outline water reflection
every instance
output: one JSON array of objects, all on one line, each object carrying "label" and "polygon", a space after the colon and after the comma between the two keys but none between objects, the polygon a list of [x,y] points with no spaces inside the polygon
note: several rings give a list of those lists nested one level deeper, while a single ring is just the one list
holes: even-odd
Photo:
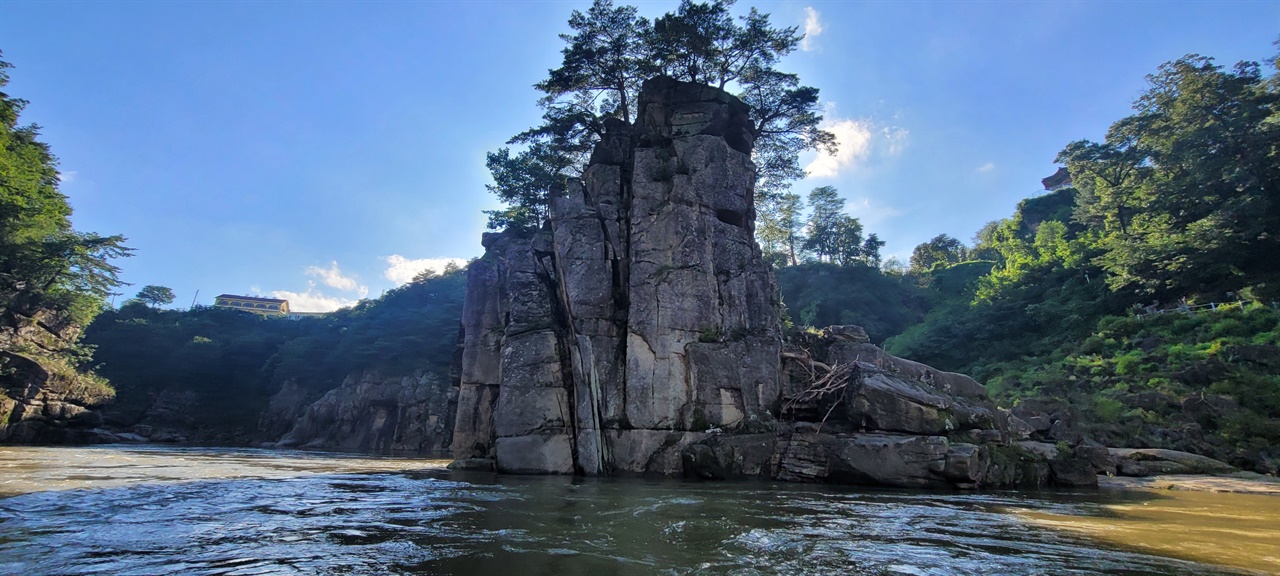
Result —
[{"label": "water reflection", "polygon": [[[0,449],[7,498],[0,499],[0,573],[139,574],[487,574],[506,575],[667,574],[726,575],[804,574],[915,575],[970,574],[1205,574],[1228,572],[1201,564],[1142,553],[1118,545],[1106,550],[1085,536],[1024,521],[1028,513],[1078,518],[1150,500],[1141,494],[978,494],[879,492],[788,485],[695,483],[520,477],[449,473],[437,463],[232,450],[39,449],[18,454]],[[38,491],[14,489],[38,484],[47,489]]]},{"label": "water reflection", "polygon": [[1280,573],[1280,498],[1274,495],[1218,494],[1203,492],[1168,491],[1155,498],[1134,502],[1110,503],[1099,506],[1093,515],[1061,515],[1032,510],[1023,512],[1022,516],[1039,525],[1084,534],[1107,543],[1188,559],[1223,563],[1275,574]]}]

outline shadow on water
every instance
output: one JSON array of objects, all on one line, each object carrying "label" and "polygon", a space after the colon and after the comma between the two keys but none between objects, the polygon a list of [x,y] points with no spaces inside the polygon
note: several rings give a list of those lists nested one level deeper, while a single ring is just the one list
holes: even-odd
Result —
[{"label": "shadow on water", "polygon": [[[514,575],[659,574],[852,574],[877,575],[1010,574],[1227,574],[1226,569],[1144,553],[1119,542],[1101,548],[1091,537],[1026,520],[1030,514],[1074,518],[1114,512],[1106,506],[1140,506],[1153,497],[1139,493],[932,493],[858,490],[819,486],[505,476],[455,473],[418,462],[309,455],[299,458],[233,451],[149,451],[142,456],[179,458],[213,476],[180,480],[159,461],[163,474],[148,481],[138,469],[123,473],[129,484],[89,481],[79,489],[33,491],[0,499],[0,573],[133,574],[479,574]],[[411,470],[365,469],[361,466],[415,467]],[[58,478],[77,473],[44,471],[45,477]],[[219,462],[235,472],[215,474]],[[101,467],[86,475],[111,476]],[[110,449],[94,453],[104,460]]]}]

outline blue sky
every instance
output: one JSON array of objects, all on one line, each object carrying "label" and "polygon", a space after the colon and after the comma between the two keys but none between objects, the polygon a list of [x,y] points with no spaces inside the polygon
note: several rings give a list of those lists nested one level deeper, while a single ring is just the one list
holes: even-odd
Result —
[{"label": "blue sky", "polygon": [[[13,65],[8,93],[31,101],[22,119],[42,125],[44,138],[58,154],[77,229],[127,236],[137,256],[121,261],[128,296],[147,283],[173,287],[181,307],[225,292],[288,297],[296,310],[326,310],[394,287],[425,266],[480,255],[485,210],[496,205],[485,190],[484,154],[538,121],[534,84],[557,62],[567,15],[590,2],[2,2],[0,6],[0,49]],[[821,90],[829,121],[844,143],[841,158],[804,157],[814,175],[796,186],[801,194],[818,185],[836,185],[864,226],[888,242],[885,253],[906,257],[916,244],[942,232],[967,240],[985,222],[1010,215],[1017,201],[1037,192],[1058,151],[1071,140],[1102,138],[1108,125],[1125,115],[1158,64],[1195,51],[1227,64],[1273,56],[1280,31],[1280,1],[1220,2],[757,2],[778,24],[809,27],[807,47],[782,64]],[[676,8],[674,1],[635,3],[650,17]]]}]

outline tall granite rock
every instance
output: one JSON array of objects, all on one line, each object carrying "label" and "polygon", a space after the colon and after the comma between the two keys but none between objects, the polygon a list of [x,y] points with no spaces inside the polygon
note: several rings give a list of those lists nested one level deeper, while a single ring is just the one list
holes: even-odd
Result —
[{"label": "tall granite rock", "polygon": [[454,450],[457,458],[492,458],[502,471],[559,473],[678,472],[680,448],[716,428],[772,428],[780,380],[778,303],[773,278],[754,241],[752,140],[746,105],[720,90],[658,78],[644,85],[637,124],[612,123],[580,182],[552,203],[550,225],[528,239],[493,233],[485,236],[486,257],[470,266],[463,320],[463,351]]},{"label": "tall granite rock", "polygon": [[[891,357],[839,330],[822,346],[826,363],[814,359],[806,349],[784,349],[775,281],[755,241],[753,138],[747,105],[721,90],[659,77],[643,84],[635,125],[612,121],[582,177],[552,203],[549,223],[533,234],[485,234],[485,256],[470,266],[463,316],[453,451],[460,467],[491,467],[509,473],[697,475],[927,485],[990,480],[991,454],[978,447],[953,450],[948,435],[985,428],[985,439],[1008,442],[1008,416],[995,410],[976,381]],[[835,367],[841,379],[834,389],[816,394],[812,385],[822,378],[811,366]],[[891,470],[858,470],[862,462],[892,462]]]}]

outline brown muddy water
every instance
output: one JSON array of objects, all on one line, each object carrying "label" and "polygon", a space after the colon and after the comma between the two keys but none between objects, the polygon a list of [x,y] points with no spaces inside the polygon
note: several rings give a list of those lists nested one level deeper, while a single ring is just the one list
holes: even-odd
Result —
[{"label": "brown muddy water", "polygon": [[0,448],[0,574],[241,575],[331,574],[624,575],[780,575],[803,574],[904,575],[1174,574],[1179,575],[1280,573],[1280,497],[1224,494],[1105,491],[986,492],[982,493],[885,491],[764,483],[722,483],[508,476],[449,472],[442,461],[386,459],[284,451],[106,446],[87,448]]}]

